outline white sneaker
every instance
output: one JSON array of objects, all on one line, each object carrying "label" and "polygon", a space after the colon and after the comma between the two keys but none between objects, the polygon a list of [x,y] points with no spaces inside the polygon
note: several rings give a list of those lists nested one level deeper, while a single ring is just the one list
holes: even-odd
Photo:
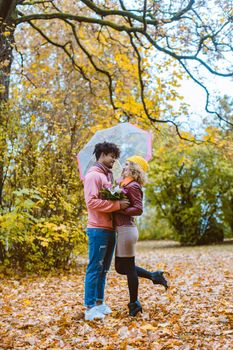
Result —
[{"label": "white sneaker", "polygon": [[85,311],[85,320],[88,321],[93,321],[95,319],[102,319],[106,316],[100,311],[98,306],[95,306],[90,309]]},{"label": "white sneaker", "polygon": [[99,311],[103,314],[105,315],[113,313],[112,312],[112,311],[110,307],[108,305],[104,304],[99,304],[101,305],[97,305],[96,308],[98,308],[98,312]]}]

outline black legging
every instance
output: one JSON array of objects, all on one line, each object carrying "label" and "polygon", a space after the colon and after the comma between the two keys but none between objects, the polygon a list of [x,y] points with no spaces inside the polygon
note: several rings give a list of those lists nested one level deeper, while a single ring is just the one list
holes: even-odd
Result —
[{"label": "black legging", "polygon": [[135,257],[115,257],[115,266],[116,272],[123,275],[127,275],[128,287],[129,288],[130,302],[133,303],[137,301],[138,297],[138,277],[146,278],[152,280],[152,273],[142,268],[135,265]]}]

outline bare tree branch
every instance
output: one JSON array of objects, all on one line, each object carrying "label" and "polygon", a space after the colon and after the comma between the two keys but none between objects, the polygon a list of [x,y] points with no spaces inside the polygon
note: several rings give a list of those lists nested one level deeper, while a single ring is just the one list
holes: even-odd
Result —
[{"label": "bare tree branch", "polygon": [[172,21],[176,21],[180,20],[182,16],[190,10],[191,10],[193,5],[194,5],[195,1],[196,0],[190,0],[188,5],[178,13],[173,16],[172,16],[170,20]]},{"label": "bare tree branch", "polygon": [[30,2],[29,2],[22,0],[21,3],[22,6],[31,6],[38,5],[42,4],[53,3],[53,0],[38,1]]},{"label": "bare tree branch", "polygon": [[34,20],[48,20],[52,19],[71,20],[76,21],[82,23],[82,22],[87,23],[97,24],[110,27],[118,31],[135,32],[143,32],[143,27],[139,27],[129,28],[123,25],[118,25],[114,23],[109,21],[105,21],[97,18],[73,15],[69,14],[59,13],[41,14],[25,15],[21,12],[18,13],[22,16],[17,19],[16,19],[15,23],[18,24],[31,21]]},{"label": "bare tree branch", "polygon": [[111,104],[114,110],[118,109],[115,104],[114,102],[113,95],[113,81],[110,73],[107,71],[97,66],[97,65],[94,61],[92,56],[84,46],[79,39],[77,35],[75,25],[71,23],[68,21],[66,21],[71,27],[76,41],[78,45],[88,58],[90,62],[97,72],[101,73],[107,77],[108,81],[108,86],[110,97]]},{"label": "bare tree branch", "polygon": [[209,110],[209,94],[210,96],[208,89],[198,80],[194,77],[188,69],[186,65],[181,61],[180,62],[184,69],[192,79],[193,80],[200,86],[205,90],[206,94],[206,100],[205,109],[209,114],[213,114],[217,116],[219,119],[232,126],[233,126],[233,124],[228,120],[227,120],[220,116],[220,114],[218,112]]},{"label": "bare tree branch", "polygon": [[224,77],[228,77],[233,76],[233,72],[229,73],[221,73],[214,70],[206,63],[201,59],[196,56],[196,54],[191,56],[179,55],[158,45],[156,41],[152,39],[150,35],[144,32],[143,34],[154,47],[158,50],[165,53],[174,58],[180,62],[182,60],[188,60],[197,61],[203,65],[208,71],[215,75],[221,76]]}]

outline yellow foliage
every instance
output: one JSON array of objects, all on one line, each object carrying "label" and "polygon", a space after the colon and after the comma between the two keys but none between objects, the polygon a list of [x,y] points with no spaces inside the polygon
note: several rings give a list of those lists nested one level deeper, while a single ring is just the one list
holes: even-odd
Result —
[{"label": "yellow foliage", "polygon": [[9,31],[5,31],[4,33],[3,31],[3,36],[7,37],[8,36],[12,33]]}]

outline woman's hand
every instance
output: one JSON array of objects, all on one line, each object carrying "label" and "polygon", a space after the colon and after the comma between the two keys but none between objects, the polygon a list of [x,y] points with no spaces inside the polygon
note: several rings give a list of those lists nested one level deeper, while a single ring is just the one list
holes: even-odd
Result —
[{"label": "woman's hand", "polygon": [[130,205],[130,201],[127,199],[123,199],[125,200],[120,200],[120,210],[123,210],[129,207]]}]

